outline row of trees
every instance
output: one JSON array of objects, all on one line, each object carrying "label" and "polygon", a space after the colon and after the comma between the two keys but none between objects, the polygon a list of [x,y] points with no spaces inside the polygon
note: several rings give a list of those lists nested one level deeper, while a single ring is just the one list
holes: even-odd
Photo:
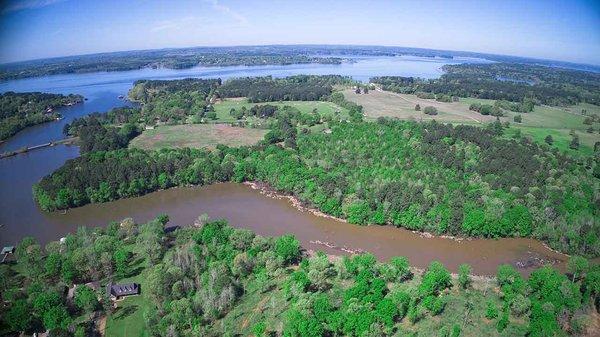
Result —
[{"label": "row of trees", "polygon": [[[105,228],[81,228],[61,241],[50,242],[44,248],[30,236],[22,240],[16,248],[16,262],[0,265],[0,331],[4,334],[31,333],[49,330],[51,336],[93,336],[99,333],[93,318],[101,314],[121,316],[111,324],[127,318],[115,309],[104,286],[109,283],[133,278],[141,282],[141,294],[148,303],[141,330],[127,330],[131,333],[155,336],[219,335],[239,333],[256,335],[313,336],[418,335],[434,332],[443,336],[480,335],[545,336],[583,333],[590,315],[600,304],[600,266],[591,266],[588,260],[575,256],[568,261],[566,276],[548,266],[535,270],[527,280],[510,265],[499,266],[494,285],[471,278],[471,267],[463,263],[454,277],[441,263],[433,261],[425,270],[413,269],[405,257],[393,257],[387,262],[379,262],[371,253],[333,258],[319,252],[307,256],[293,234],[270,239],[244,229],[234,229],[223,220],[211,221],[205,216],[199,217],[194,226],[165,231],[169,216],[162,215],[145,224],[137,224],[131,219],[111,223]],[[86,282],[95,282],[99,287],[87,286]],[[130,310],[143,310],[134,306]]]},{"label": "row of trees", "polygon": [[83,97],[79,95],[68,95],[33,92],[21,93],[7,92],[0,95],[0,141],[8,138],[27,127],[54,120],[60,116],[55,109],[69,105],[77,104],[83,101]]},{"label": "row of trees", "polygon": [[323,76],[309,75],[298,75],[284,78],[258,77],[237,78],[226,81],[218,90],[219,97],[246,97],[251,103],[278,101],[290,101],[294,100],[307,101],[316,101],[326,99],[332,92],[333,85],[348,84],[354,83],[351,78],[338,75],[327,75]]}]

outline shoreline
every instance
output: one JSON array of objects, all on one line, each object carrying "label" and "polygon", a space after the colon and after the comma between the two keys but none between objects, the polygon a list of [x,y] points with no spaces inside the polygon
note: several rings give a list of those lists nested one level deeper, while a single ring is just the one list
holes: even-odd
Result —
[{"label": "shoreline", "polygon": [[[316,216],[334,220],[340,222],[350,224],[346,219],[341,218],[330,215],[313,208],[305,202],[301,201],[298,197],[290,194],[285,194],[276,190],[267,183],[255,181],[246,181],[241,184],[247,186],[265,196],[274,199],[287,199],[293,207],[302,212],[308,212]],[[400,226],[400,227],[388,223],[380,226],[388,226],[403,229],[426,239],[432,239],[439,238],[447,240],[451,240],[458,243],[462,243],[466,241],[471,241],[475,239],[487,239],[485,238],[461,237],[446,235],[437,235],[430,232],[422,231],[410,230]],[[331,249],[335,249],[353,255],[368,252],[362,249],[354,249],[345,246],[341,247],[329,242],[321,242],[319,239],[308,242],[314,245],[319,245]],[[552,248],[545,241],[530,237],[525,237],[525,239],[531,239],[540,243],[543,247],[551,252],[559,254],[567,259],[572,256]],[[478,275],[472,274],[472,276],[476,276],[484,278],[488,278],[491,276],[485,275]],[[544,261],[553,266],[557,261]],[[369,224],[364,227],[371,226],[376,226],[372,224]],[[503,239],[509,239],[513,237],[508,237]],[[538,267],[542,265],[541,263]]]},{"label": "shoreline", "polygon": [[[282,192],[277,191],[266,183],[254,181],[248,181],[241,183],[247,186],[270,198],[277,199],[285,199],[289,200],[292,206],[302,212],[308,212],[316,216],[322,217],[350,224],[346,219],[341,218],[330,215],[310,207],[307,203],[302,201],[294,195],[281,193]],[[466,237],[461,237],[449,235],[437,235],[431,232],[423,231],[410,230],[400,226],[395,226],[387,222],[385,225],[380,225],[368,224],[364,227],[373,226],[389,226],[395,228],[401,228],[427,239],[440,238],[454,241],[460,243],[464,241],[471,241],[478,238]],[[361,226],[361,225],[352,224],[352,225]],[[551,248],[547,247],[548,249],[552,250]]]}]

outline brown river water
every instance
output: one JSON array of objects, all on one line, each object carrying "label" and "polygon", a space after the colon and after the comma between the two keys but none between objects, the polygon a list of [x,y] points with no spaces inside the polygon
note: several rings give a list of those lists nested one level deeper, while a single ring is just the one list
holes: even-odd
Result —
[{"label": "brown river water", "polygon": [[170,226],[183,226],[191,224],[204,212],[212,219],[226,218],[233,227],[250,229],[261,235],[274,236],[292,233],[301,241],[304,248],[339,255],[359,251],[371,252],[380,259],[385,260],[393,256],[407,256],[414,267],[425,268],[432,260],[439,260],[451,270],[456,271],[461,263],[469,263],[473,268],[473,273],[480,275],[494,275],[499,264],[511,263],[527,276],[534,267],[549,262],[562,269],[567,256],[550,250],[538,241],[532,239],[512,238],[498,240],[478,239],[458,241],[439,237],[424,237],[418,233],[390,226],[359,226],[297,209],[287,198],[272,198],[242,184],[226,183],[202,187],[177,188],[156,192],[140,197],[99,204],[92,204],[64,212],[44,213],[36,227],[44,229],[34,235],[42,242],[55,240],[69,232],[75,231],[78,226],[103,226],[111,221],[132,217],[137,222],[145,222],[164,212],[170,216]]}]

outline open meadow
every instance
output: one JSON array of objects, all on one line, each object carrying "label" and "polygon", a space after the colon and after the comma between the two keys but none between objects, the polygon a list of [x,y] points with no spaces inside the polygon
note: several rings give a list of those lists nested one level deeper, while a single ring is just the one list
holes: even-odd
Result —
[{"label": "open meadow", "polygon": [[[575,155],[592,155],[595,142],[600,141],[600,124],[596,123],[592,127],[596,130],[591,133],[586,131],[590,126],[583,123],[586,117],[582,113],[583,109],[589,114],[600,114],[600,107],[589,104],[583,103],[567,107],[535,106],[534,111],[527,113],[521,113],[523,123],[516,123],[513,119],[518,113],[504,110],[505,116],[499,118],[503,122],[509,122],[511,126],[506,133],[511,136],[519,129],[523,135],[529,136],[535,141],[543,143],[546,136],[551,135],[554,141],[553,145],[559,149]],[[448,103],[444,102],[439,102],[433,99],[423,99],[411,94],[400,94],[386,91],[372,90],[367,94],[356,94],[353,89],[349,89],[342,91],[347,99],[363,106],[366,120],[372,120],[382,117],[386,117],[409,120],[425,121],[434,119],[446,123],[479,125],[492,122],[497,118],[489,115],[485,116],[475,111],[468,110],[471,103],[494,104],[494,100],[489,100],[473,98],[462,98],[457,102]],[[580,147],[578,151],[568,148],[572,138],[571,131],[579,137]],[[427,106],[433,106],[438,110],[438,114],[434,116],[427,115],[422,110]],[[415,104],[420,104],[421,111],[415,111]]]},{"label": "open meadow", "polygon": [[224,124],[196,124],[192,125],[163,125],[151,130],[146,130],[140,135],[132,140],[129,146],[136,148],[147,149],[174,148],[182,148],[186,147],[195,148],[214,148],[219,144],[223,144],[229,146],[239,146],[255,144],[263,138],[267,131],[261,129],[234,127]]},{"label": "open meadow", "polygon": [[[470,104],[476,101],[482,103],[489,104],[494,101],[486,100],[472,99],[450,103],[438,102],[431,99],[421,99],[414,95],[404,94],[400,94],[384,91],[376,90],[372,90],[367,94],[356,94],[351,88],[343,91],[344,96],[349,100],[363,106],[363,109],[366,119],[376,119],[380,117],[388,117],[402,119],[427,120],[435,119],[444,122],[456,122],[481,123],[495,120],[494,116],[484,116],[468,109]],[[422,109],[428,106],[434,106],[438,111],[438,115],[432,116],[425,114]],[[415,107],[418,103],[421,107],[421,111],[416,111]]]}]

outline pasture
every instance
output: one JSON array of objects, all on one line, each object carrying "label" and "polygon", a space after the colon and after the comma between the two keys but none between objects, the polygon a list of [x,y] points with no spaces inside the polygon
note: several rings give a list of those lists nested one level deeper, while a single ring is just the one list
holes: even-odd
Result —
[{"label": "pasture", "polygon": [[235,146],[252,145],[263,139],[267,131],[261,129],[234,127],[224,124],[195,124],[191,125],[166,125],[160,126],[152,130],[147,130],[137,137],[132,140],[129,146],[148,150],[164,148],[182,148],[186,147],[195,148],[206,148],[213,149],[219,144],[235,147]]}]

